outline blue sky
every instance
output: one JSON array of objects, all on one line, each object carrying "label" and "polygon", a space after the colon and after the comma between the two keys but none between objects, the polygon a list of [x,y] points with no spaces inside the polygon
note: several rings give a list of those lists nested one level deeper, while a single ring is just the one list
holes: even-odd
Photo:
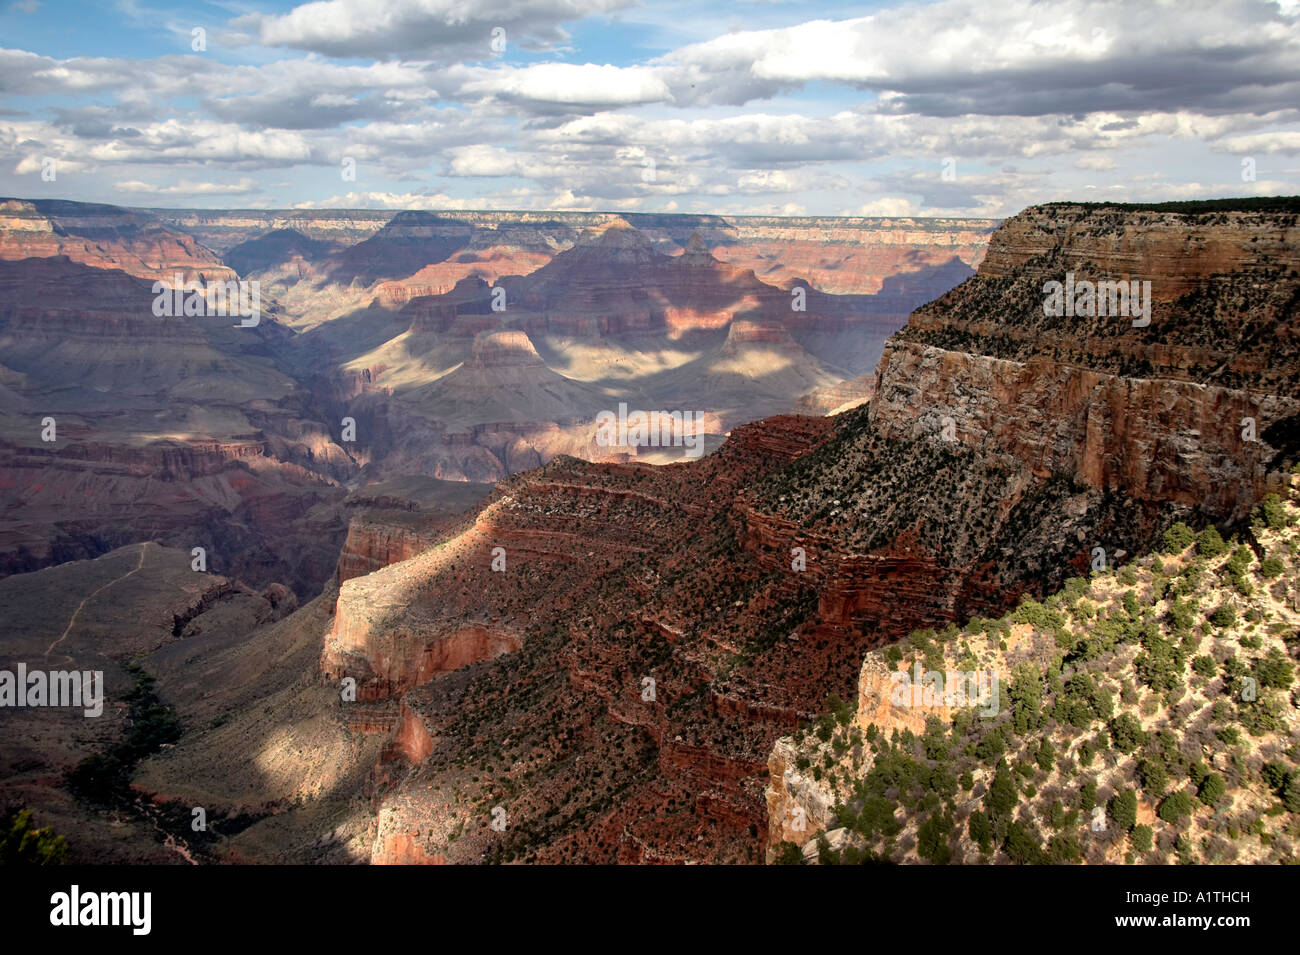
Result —
[{"label": "blue sky", "polygon": [[81,199],[139,206],[585,209],[784,215],[1009,215],[1032,203],[1056,199],[1143,201],[1300,192],[1300,0],[1029,0],[866,3],[579,0],[325,0],[315,3],[0,2],[0,195]]}]

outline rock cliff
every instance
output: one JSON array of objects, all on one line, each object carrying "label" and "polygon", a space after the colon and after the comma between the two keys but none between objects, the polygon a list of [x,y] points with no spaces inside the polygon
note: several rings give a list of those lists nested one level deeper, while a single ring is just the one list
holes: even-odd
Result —
[{"label": "rock cliff", "polygon": [[[716,456],[663,471],[559,461],[502,487],[472,527],[420,556],[345,586],[324,665],[329,680],[351,673],[377,698],[396,696],[424,716],[435,746],[384,798],[389,828],[427,834],[422,852],[453,860],[756,861],[754,846],[789,838],[787,822],[769,815],[795,803],[822,821],[834,802],[795,778],[789,791],[762,792],[768,758],[785,779],[794,757],[774,741],[823,707],[827,693],[857,700],[862,720],[923,733],[927,716],[950,717],[950,707],[896,711],[886,699],[883,671],[863,675],[862,655],[918,630],[1003,612],[1024,594],[1043,594],[1102,559],[1107,567],[1143,550],[1178,518],[1227,524],[1250,512],[1269,489],[1282,484],[1290,397],[1272,366],[1209,381],[1128,375],[1124,358],[1144,330],[1091,337],[1087,351],[1074,352],[1040,327],[1007,354],[1017,319],[1009,315],[1005,331],[964,332],[965,350],[921,340],[937,309],[949,316],[935,335],[1004,296],[1008,279],[980,274],[917,317],[885,350],[871,403],[831,419],[779,418],[736,429]],[[425,662],[439,641],[472,647],[474,663],[445,676]],[[1244,216],[1235,222],[1243,245],[1278,228],[1269,216]],[[1257,448],[1232,445],[1248,410],[1258,418]],[[1041,276],[1034,275],[1023,319],[1032,329],[1042,308]],[[1192,243],[1202,220],[1191,213],[1166,223]],[[1296,317],[1283,289],[1274,334],[1283,338]],[[1154,320],[1177,314],[1196,289],[1179,293]],[[1067,213],[1048,207],[1023,214],[1050,223]],[[460,640],[467,624],[491,633],[494,640]],[[503,832],[490,826],[494,808],[504,808],[511,821]],[[491,571],[493,546],[504,547],[507,571]],[[1234,280],[1212,273],[1226,302]],[[993,246],[1021,242],[1018,225]],[[466,782],[465,763],[479,766],[479,782]],[[456,839],[444,836],[450,819],[459,820]]]},{"label": "rock cliff", "polygon": [[[1196,524],[1240,525],[1267,494],[1288,488],[1285,468],[1297,458],[1295,333],[1300,282],[1295,203],[1278,201],[1275,208],[1204,212],[1052,205],[1028,210],[1002,225],[977,276],[917,312],[887,346],[878,371],[874,398],[860,414],[861,442],[873,459],[867,475],[811,466],[774,487],[787,526],[845,534],[861,547],[903,550],[941,573],[908,602],[912,607],[941,592],[950,599],[906,621],[912,630],[966,621],[1000,607],[1015,593],[1044,593],[1074,574],[1110,567],[1150,548],[1156,532],[1181,515]],[[788,813],[797,805],[813,830],[835,829],[829,807],[845,794],[814,784],[796,763],[796,745],[783,739],[770,755],[769,844],[810,842],[793,836]],[[1150,281],[1153,306],[1148,326],[1127,315],[1045,315],[1045,282],[1064,281],[1067,271],[1078,281]],[[855,692],[858,730],[924,734],[929,716],[950,723],[950,709],[888,705],[884,680],[892,669],[873,653],[862,669]],[[929,455],[929,474],[921,476],[919,455]],[[845,448],[828,444],[825,454],[843,454]]]}]

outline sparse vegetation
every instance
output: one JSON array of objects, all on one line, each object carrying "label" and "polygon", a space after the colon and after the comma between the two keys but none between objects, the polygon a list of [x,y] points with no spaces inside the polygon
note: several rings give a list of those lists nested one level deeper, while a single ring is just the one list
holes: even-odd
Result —
[{"label": "sparse vegetation", "polygon": [[47,828],[41,828],[34,825],[31,811],[26,809],[9,809],[0,815],[0,865],[53,865],[62,863],[67,856],[68,848],[66,839]]},{"label": "sparse vegetation", "polygon": [[[928,668],[995,667],[1003,674],[1002,709],[995,717],[979,718],[972,709],[954,711],[946,723],[928,714],[925,735],[850,722],[868,743],[853,755],[805,737],[805,743],[833,753],[835,819],[850,835],[844,845],[854,859],[1021,863],[1223,861],[1296,861],[1300,823],[1300,742],[1286,716],[1295,679],[1298,615],[1289,602],[1261,596],[1265,581],[1297,572],[1295,504],[1280,497],[1255,529],[1267,558],[1210,527],[1197,533],[1176,523],[1161,536],[1166,560],[1133,561],[1117,574],[1072,580],[1043,601],[1027,597],[1005,618],[974,620],[960,632],[975,637],[997,633],[997,641],[945,642],[932,631],[917,631],[899,653],[879,653],[889,668],[923,658]],[[1095,812],[1104,812],[1109,824],[1094,829]]]}]

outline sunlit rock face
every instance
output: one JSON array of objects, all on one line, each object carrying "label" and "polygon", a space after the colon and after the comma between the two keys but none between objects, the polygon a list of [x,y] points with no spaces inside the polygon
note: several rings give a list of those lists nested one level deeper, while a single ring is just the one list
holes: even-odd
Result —
[{"label": "sunlit rock face", "polygon": [[[0,483],[7,497],[0,529],[0,574],[103,553],[144,537],[182,548],[206,546],[217,568],[261,586],[280,580],[306,600],[332,576],[353,516],[347,505],[353,489],[419,477],[486,484],[540,466],[561,453],[590,460],[672,460],[674,450],[604,445],[596,439],[596,420],[624,403],[633,411],[690,414],[713,449],[735,425],[800,406],[823,414],[862,394],[834,390],[873,368],[885,340],[913,306],[961,281],[982,254],[990,223],[979,220],[928,223],[881,220],[783,220],[591,214],[145,210],[67,201],[4,199],[0,204]],[[257,321],[230,314],[159,314],[157,284],[258,289]],[[798,274],[773,268],[775,260],[809,265]],[[56,439],[41,440],[46,417],[56,421]],[[878,249],[883,257],[865,272],[862,257]]]}]

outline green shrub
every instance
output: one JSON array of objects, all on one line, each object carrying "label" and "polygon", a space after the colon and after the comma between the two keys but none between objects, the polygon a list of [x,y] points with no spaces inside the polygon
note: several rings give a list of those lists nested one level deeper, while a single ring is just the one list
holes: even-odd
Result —
[{"label": "green shrub", "polygon": [[1006,742],[1000,728],[993,728],[982,736],[974,748],[974,755],[982,762],[987,764],[996,760],[1002,756],[1006,748]]},{"label": "green shrub", "polygon": [[1300,814],[1300,773],[1293,773],[1288,778],[1281,793],[1283,806],[1288,812]]},{"label": "green shrub", "polygon": [[1043,853],[1038,835],[1032,831],[1028,825],[1019,821],[1014,821],[1008,826],[1007,835],[1004,845],[1005,850],[1013,862],[1024,865],[1041,864],[1043,860]]},{"label": "green shrub", "polygon": [[983,852],[989,852],[992,848],[992,830],[989,819],[982,811],[975,811],[970,815],[968,826],[971,839],[978,844]]},{"label": "green shrub", "polygon": [[1208,615],[1209,622],[1220,629],[1226,629],[1232,626],[1236,623],[1237,618],[1235,609],[1230,603],[1224,602]]},{"label": "green shrub", "polygon": [[1013,774],[1009,772],[1005,760],[1000,760],[984,801],[985,807],[991,819],[996,819],[1008,813],[1014,809],[1017,803],[1017,790]]},{"label": "green shrub", "polygon": [[1013,622],[1027,624],[1038,630],[1043,629],[1046,619],[1046,609],[1031,597],[1025,597],[1012,615]]},{"label": "green shrub", "polygon": [[1251,550],[1243,545],[1234,549],[1229,559],[1225,563],[1224,568],[1229,575],[1235,578],[1244,574],[1253,562],[1254,556]]},{"label": "green shrub", "polygon": [[1194,808],[1194,803],[1192,799],[1186,792],[1180,790],[1171,794],[1162,801],[1158,810],[1158,817],[1172,825],[1176,824],[1183,818],[1191,815]]},{"label": "green shrub", "polygon": [[1162,796],[1167,789],[1169,779],[1167,766],[1162,757],[1157,753],[1152,753],[1143,757],[1138,763],[1138,775],[1144,790],[1154,798]]},{"label": "green shrub", "polygon": [[1195,613],[1196,607],[1194,602],[1184,599],[1174,599],[1170,605],[1169,614],[1174,629],[1179,632],[1190,631],[1195,623]]},{"label": "green shrub", "polygon": [[1218,805],[1226,795],[1228,789],[1222,776],[1216,773],[1210,773],[1204,779],[1199,786],[1197,795],[1199,800],[1206,805],[1213,807]]},{"label": "green shrub", "polygon": [[1055,762],[1055,749],[1045,736],[1041,741],[1036,754],[1036,761],[1040,768],[1049,772],[1053,767]]},{"label": "green shrub", "polygon": [[846,726],[852,721],[854,710],[853,704],[840,699],[837,693],[830,693],[825,700],[825,708],[839,725]]},{"label": "green shrub", "polygon": [[1048,864],[1057,865],[1072,864],[1081,861],[1082,857],[1079,835],[1077,831],[1056,832],[1049,840],[1045,860]]},{"label": "green shrub", "polygon": [[1227,545],[1218,530],[1212,526],[1208,526],[1196,537],[1197,555],[1209,559],[1220,556],[1227,551]]},{"label": "green shrub", "polygon": [[32,815],[30,810],[8,810],[0,818],[0,865],[58,865],[65,860],[68,847],[64,837],[56,834],[49,828],[34,827],[31,823]]},{"label": "green shrub", "polygon": [[777,845],[777,851],[773,861],[778,865],[804,865],[803,855],[799,846],[792,842],[783,841]]},{"label": "green shrub", "polygon": [[1261,686],[1279,689],[1286,689],[1290,687],[1294,679],[1294,668],[1282,651],[1274,647],[1261,659],[1256,662],[1255,669],[1256,676]]},{"label": "green shrub", "polygon": [[1111,721],[1109,726],[1112,740],[1114,744],[1121,752],[1132,753],[1146,742],[1147,736],[1138,719],[1129,713],[1122,713]]},{"label": "green shrub", "polygon": [[1088,742],[1081,744],[1077,751],[1077,757],[1080,766],[1085,768],[1091,765],[1095,755],[1093,748]]},{"label": "green shrub", "polygon": [[951,857],[949,838],[953,825],[952,817],[946,812],[942,815],[933,812],[918,828],[917,852],[919,856],[937,865],[947,864]]},{"label": "green shrub", "polygon": [[1086,812],[1091,812],[1096,805],[1097,789],[1097,784],[1093,781],[1089,781],[1080,788],[1080,804],[1082,809]]},{"label": "green shrub", "polygon": [[1030,663],[1019,663],[1013,670],[1012,679],[1008,688],[1008,696],[1011,703],[1013,728],[1019,736],[1039,727],[1043,720],[1041,711],[1042,679],[1040,671]]},{"label": "green shrub", "polygon": [[1284,530],[1289,524],[1284,505],[1277,493],[1270,493],[1262,499],[1259,509],[1260,515],[1269,529],[1276,531]]},{"label": "green shrub", "polygon": [[1129,834],[1130,844],[1135,852],[1145,854],[1151,850],[1153,843],[1153,832],[1150,826],[1144,825],[1136,825]]},{"label": "green shrub", "polygon": [[1139,677],[1150,687],[1157,690],[1169,690],[1180,683],[1183,671],[1184,661],[1181,649],[1170,642],[1157,631],[1143,636],[1143,650],[1135,659],[1134,665]]},{"label": "green shrub", "polygon": [[1137,804],[1137,795],[1131,790],[1124,790],[1111,799],[1109,807],[1109,814],[1122,831],[1126,832],[1132,829],[1136,822]]},{"label": "green shrub", "polygon": [[1182,522],[1178,522],[1165,531],[1163,538],[1165,552],[1174,555],[1182,553],[1196,541],[1195,533],[1189,526]]}]

